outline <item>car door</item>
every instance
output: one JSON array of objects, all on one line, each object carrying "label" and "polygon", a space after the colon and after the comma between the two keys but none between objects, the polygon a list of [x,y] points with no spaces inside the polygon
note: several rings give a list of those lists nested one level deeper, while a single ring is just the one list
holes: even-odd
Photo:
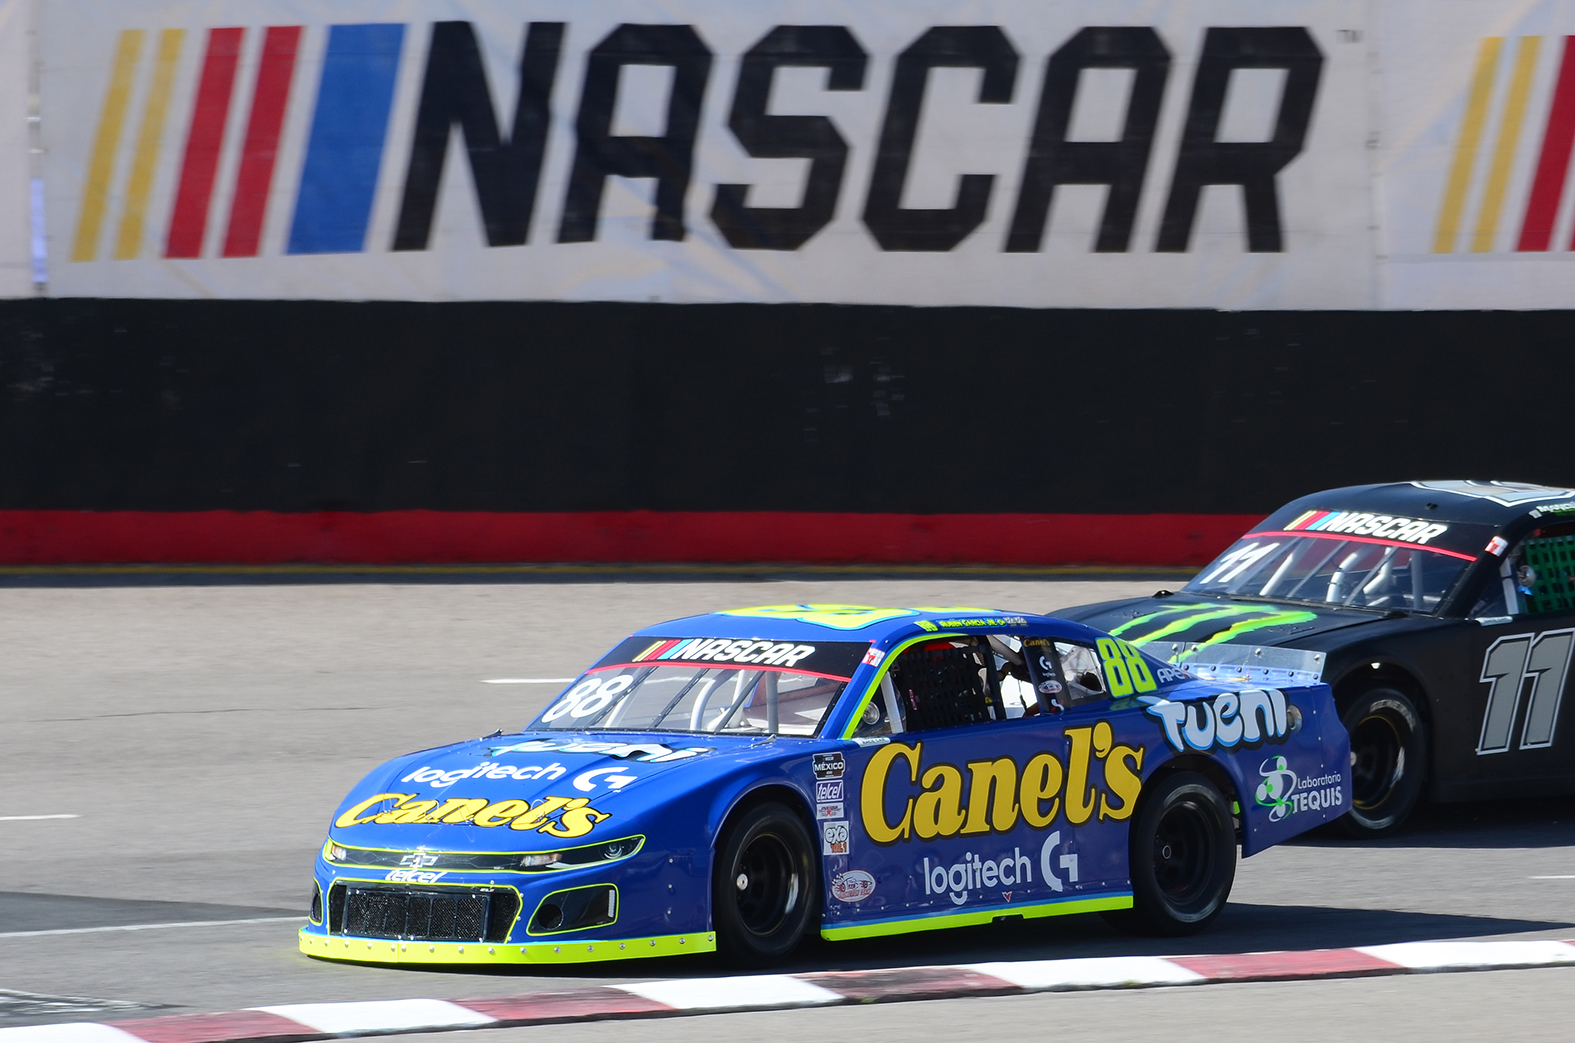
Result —
[{"label": "car door", "polygon": [[1459,782],[1457,796],[1490,795],[1534,779],[1557,781],[1563,789],[1575,780],[1575,717],[1568,706],[1572,655],[1575,651],[1575,521],[1540,526],[1503,550],[1496,573],[1487,577],[1476,597],[1469,625],[1461,632],[1458,689],[1438,701],[1438,711],[1457,719],[1440,723],[1435,754],[1448,793],[1451,780]]},{"label": "car door", "polygon": [[[880,676],[860,741],[874,744],[851,754],[845,789],[852,835],[843,877],[830,872],[826,934],[839,938],[838,924],[938,917],[949,923],[981,923],[1029,906],[1040,916],[1054,903],[1081,902],[1080,908],[1099,908],[1098,896],[1128,892],[1125,819],[1131,814],[1143,753],[1118,744],[1110,722],[1110,698],[1095,648],[1021,631],[1015,634],[951,634],[924,639],[903,650]],[[1113,789],[1107,766],[1113,757],[1121,763]]]}]

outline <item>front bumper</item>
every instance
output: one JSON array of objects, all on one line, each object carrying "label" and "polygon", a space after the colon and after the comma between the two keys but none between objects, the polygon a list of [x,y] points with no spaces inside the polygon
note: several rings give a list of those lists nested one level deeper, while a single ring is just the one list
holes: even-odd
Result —
[{"label": "front bumper", "polygon": [[314,957],[347,961],[395,964],[493,965],[508,964],[565,964],[702,953],[716,950],[714,933],[710,932],[640,938],[509,943],[427,941],[330,935],[314,924],[299,931],[299,951]]}]

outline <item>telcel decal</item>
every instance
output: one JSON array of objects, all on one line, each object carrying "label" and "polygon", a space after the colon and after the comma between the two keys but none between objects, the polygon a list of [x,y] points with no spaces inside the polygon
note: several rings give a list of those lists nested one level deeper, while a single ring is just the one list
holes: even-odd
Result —
[{"label": "telcel decal", "polygon": [[1176,701],[1148,697],[1146,712],[1161,721],[1167,742],[1176,752],[1205,751],[1215,746],[1255,748],[1266,742],[1277,744],[1285,742],[1289,735],[1288,704],[1283,693],[1278,688],[1219,693],[1211,699]]},{"label": "telcel decal", "polygon": [[[964,766],[925,760],[923,742],[907,745],[893,742],[873,755],[861,781],[860,807],[864,831],[875,843],[881,844],[1013,831],[1020,819],[1034,829],[1048,828],[1064,811],[1070,825],[1083,825],[1097,812],[1100,819],[1124,820],[1132,815],[1141,786],[1140,776],[1145,749],[1115,744],[1109,722],[1101,721],[1089,727],[1066,728],[1065,735],[1070,747],[1065,764],[1057,754],[1047,751],[1034,754],[1021,768],[1011,757],[967,762]],[[896,821],[887,819],[888,791],[899,787],[908,790]],[[1095,757],[1103,762],[1104,789],[1089,784],[1089,766]]]},{"label": "telcel decal", "polygon": [[[380,793],[356,803],[337,818],[334,825],[343,828],[365,824],[388,825],[468,824],[484,828],[493,828],[507,824],[514,830],[533,831],[564,839],[583,837],[612,816],[591,807],[589,797],[547,797],[533,806],[529,800],[511,799],[493,802],[483,798],[449,798],[445,800],[414,800],[415,794]],[[394,806],[381,810],[374,810],[390,801],[395,801]]]}]

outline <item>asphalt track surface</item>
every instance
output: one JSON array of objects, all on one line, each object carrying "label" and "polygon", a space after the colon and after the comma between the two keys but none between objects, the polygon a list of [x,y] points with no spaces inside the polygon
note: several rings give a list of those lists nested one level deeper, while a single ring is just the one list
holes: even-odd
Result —
[{"label": "asphalt track surface", "polygon": [[[818,601],[971,605],[1042,611],[1087,600],[1150,592],[1154,582],[932,580],[771,582],[271,585],[0,589],[0,852],[0,1026],[339,1000],[508,995],[594,983],[733,973],[715,957],[591,966],[564,972],[447,973],[314,962],[295,950],[314,855],[335,802],[363,773],[397,752],[522,725],[559,689],[555,684],[482,684],[488,678],[569,678],[635,626],[703,610],[749,604]],[[1314,836],[1241,862],[1230,908],[1205,935],[1171,942],[1126,939],[1092,916],[812,947],[789,971],[1086,956],[1302,949],[1450,938],[1575,937],[1575,820],[1566,799],[1428,808],[1403,835],[1370,845]],[[1575,1012],[1575,970],[1559,969],[991,998],[448,1034],[445,1041],[589,1043],[637,1034],[648,1041],[731,1039],[1007,1039],[1033,1033],[1116,1040],[1156,1034],[1168,1039],[1570,1039]]]}]

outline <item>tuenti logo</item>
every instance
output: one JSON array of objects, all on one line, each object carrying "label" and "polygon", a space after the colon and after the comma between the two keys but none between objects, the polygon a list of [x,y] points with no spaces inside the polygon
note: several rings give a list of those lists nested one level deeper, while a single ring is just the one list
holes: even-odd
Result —
[{"label": "tuenti logo", "polygon": [[[1059,185],[1101,185],[1109,188],[1091,248],[1097,252],[1188,252],[1205,185],[1239,186],[1248,251],[1284,250],[1277,176],[1303,149],[1320,80],[1323,56],[1305,27],[1204,28],[1168,178],[1147,177],[1164,99],[1173,84],[1171,47],[1151,26],[1083,27],[1048,55],[1023,55],[1000,25],[936,26],[923,30],[897,53],[884,88],[870,81],[871,56],[850,27],[834,25],[777,25],[723,66],[698,25],[623,23],[588,46],[577,92],[558,82],[569,27],[563,22],[532,22],[522,26],[510,113],[497,110],[482,45],[472,21],[432,23],[423,62],[401,64],[412,27],[396,23],[210,28],[203,37],[179,28],[121,30],[115,41],[86,169],[70,256],[74,262],[139,258],[150,248],[168,258],[222,258],[256,257],[270,208],[290,206],[282,252],[293,255],[428,250],[445,160],[459,132],[484,238],[489,247],[522,246],[530,239],[554,114],[575,127],[557,228],[537,232],[537,242],[594,242],[609,177],[652,179],[655,185],[649,240],[681,241],[701,215],[737,250],[797,250],[830,223],[847,193],[863,191],[858,214],[882,251],[951,251],[981,227],[997,185],[995,174],[959,175],[949,208],[904,206],[932,69],[979,70],[976,104],[1029,103],[1034,115],[1016,151],[1021,174],[1001,252],[1039,253]],[[750,206],[751,184],[714,184],[705,215],[685,212],[701,134],[728,134],[749,158],[807,160],[798,206]],[[773,115],[768,104],[779,69],[824,69],[826,92],[885,91],[873,139],[852,143],[827,115]],[[1223,115],[1244,82],[1236,70],[1281,70],[1284,74],[1268,140],[1242,142],[1222,132]],[[659,136],[617,133],[621,73],[629,65],[670,69]],[[1071,131],[1081,90],[1122,90],[1120,130],[1109,140],[1083,140]],[[389,162],[403,166],[391,241],[368,243],[377,186]],[[1140,197],[1150,182],[1165,196],[1154,242],[1133,244]],[[182,148],[167,207],[150,206],[162,148]],[[392,134],[404,66],[420,77],[407,126]],[[873,170],[861,190],[844,183],[851,149],[873,151]],[[730,89],[724,126],[701,126],[706,93]],[[316,89],[299,133],[286,118],[292,92]],[[214,213],[220,172],[230,179],[228,214]],[[286,144],[303,157],[294,172],[277,169]],[[1084,70],[1128,70],[1130,77],[1089,79]],[[232,96],[250,101],[232,129]],[[170,215],[163,229],[144,228],[152,212]],[[389,157],[389,140],[409,141],[407,154]],[[731,85],[715,84],[717,68],[736,69]],[[185,134],[165,134],[166,124],[182,122]]]}]

